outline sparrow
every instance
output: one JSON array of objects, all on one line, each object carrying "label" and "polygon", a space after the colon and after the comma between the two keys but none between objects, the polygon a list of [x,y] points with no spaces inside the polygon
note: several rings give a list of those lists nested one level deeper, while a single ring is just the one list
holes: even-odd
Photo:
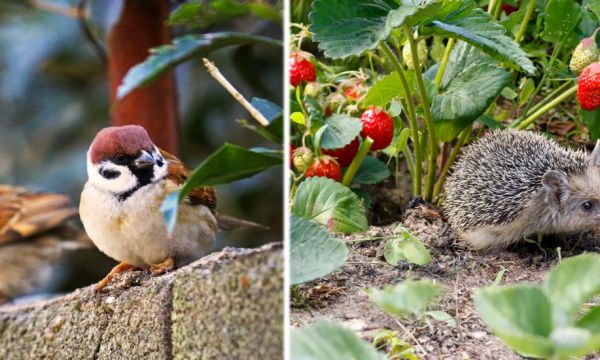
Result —
[{"label": "sparrow", "polygon": [[4,303],[11,299],[38,291],[49,283],[65,255],[74,250],[91,247],[91,243],[69,220],[74,218],[78,213],[77,209],[71,206],[69,199],[66,195],[44,192],[34,192],[21,187],[0,185],[0,265],[0,303]]},{"label": "sparrow", "polygon": [[[123,271],[149,269],[152,275],[158,275],[171,270],[177,265],[186,264],[206,254],[213,245],[219,225],[219,218],[216,213],[216,197],[214,189],[208,186],[195,188],[184,198],[178,209],[177,220],[172,236],[168,236],[160,208],[163,201],[168,194],[181,188],[192,172],[179,159],[154,145],[145,129],[137,125],[104,128],[96,135],[87,153],[87,181],[82,192],[79,211],[86,232],[98,249],[110,257],[120,262],[108,275],[97,284],[96,291],[102,290],[116,274]],[[230,225],[229,217],[224,217],[224,228]]]}]

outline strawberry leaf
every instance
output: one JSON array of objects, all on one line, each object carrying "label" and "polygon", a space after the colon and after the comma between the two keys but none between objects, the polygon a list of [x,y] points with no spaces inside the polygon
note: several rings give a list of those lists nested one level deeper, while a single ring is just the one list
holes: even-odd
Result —
[{"label": "strawberry leaf", "polygon": [[326,128],[321,136],[320,147],[324,149],[337,149],[342,148],[353,141],[360,133],[362,129],[362,122],[357,118],[346,115],[341,114],[337,115],[334,115],[327,119],[325,121]]},{"label": "strawberry leaf", "polygon": [[440,20],[434,20],[423,28],[423,34],[432,34],[461,39],[499,60],[510,62],[529,75],[535,74],[535,68],[532,62],[527,55],[512,38],[506,35],[506,29],[500,24],[494,21],[489,14],[479,8],[475,8],[473,2],[468,10],[463,9],[459,12],[450,12],[448,16]]},{"label": "strawberry leaf", "polygon": [[291,284],[298,284],[322,277],[330,273],[345,263],[348,253],[347,247],[343,241],[335,238],[329,234],[325,228],[317,223],[304,218],[291,215],[290,222],[290,280]]},{"label": "strawberry leaf", "polygon": [[297,216],[307,218],[325,226],[331,231],[346,233],[352,233],[361,232],[367,230],[368,226],[366,215],[366,211],[359,197],[348,188],[333,180],[321,177],[313,177],[306,180],[299,185],[295,197],[295,201],[292,213]]},{"label": "strawberry leaf", "polygon": [[394,0],[316,0],[313,4],[313,10],[309,16],[311,23],[310,30],[313,34],[313,40],[319,43],[319,48],[324,50],[325,55],[331,58],[343,58],[359,55],[368,50],[373,50],[378,46],[380,41],[385,40],[389,37],[393,28],[399,27],[406,23],[411,27],[423,21],[428,17],[433,16],[442,6],[441,1],[431,0],[402,0],[400,7]]},{"label": "strawberry leaf", "polygon": [[352,182],[356,184],[375,184],[380,182],[386,179],[390,176],[390,172],[386,164],[379,160],[375,158],[370,156],[366,156],[360,166],[357,172],[353,177]]}]

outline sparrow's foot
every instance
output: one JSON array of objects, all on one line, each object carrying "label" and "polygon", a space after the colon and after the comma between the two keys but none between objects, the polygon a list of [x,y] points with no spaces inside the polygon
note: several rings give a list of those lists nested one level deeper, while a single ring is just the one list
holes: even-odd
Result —
[{"label": "sparrow's foot", "polygon": [[121,272],[133,270],[139,269],[138,268],[132,265],[122,262],[121,262],[111,270],[109,274],[98,283],[95,289],[95,292],[100,292],[111,280],[116,274]]},{"label": "sparrow's foot", "polygon": [[151,275],[154,276],[160,275],[165,273],[174,269],[175,265],[173,258],[167,258],[166,260],[160,263],[151,265]]}]

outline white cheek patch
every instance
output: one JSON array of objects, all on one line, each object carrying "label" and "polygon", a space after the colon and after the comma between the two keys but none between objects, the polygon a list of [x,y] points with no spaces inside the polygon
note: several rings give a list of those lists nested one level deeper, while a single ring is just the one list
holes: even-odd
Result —
[{"label": "white cheek patch", "polygon": [[[136,176],[125,166],[119,165],[109,162],[102,162],[95,165],[88,161],[87,171],[89,180],[94,186],[101,190],[114,193],[122,193],[132,189],[137,186],[138,181]],[[107,179],[100,174],[100,169],[116,171],[120,173],[120,175],[111,179]]]},{"label": "white cheek patch", "polygon": [[160,180],[166,177],[168,172],[168,163],[166,159],[161,155],[159,149],[155,147],[155,150],[152,155],[157,163],[159,162],[159,159],[162,163],[162,166],[158,166],[158,164],[154,165],[153,170],[154,175],[152,181],[153,182]]}]

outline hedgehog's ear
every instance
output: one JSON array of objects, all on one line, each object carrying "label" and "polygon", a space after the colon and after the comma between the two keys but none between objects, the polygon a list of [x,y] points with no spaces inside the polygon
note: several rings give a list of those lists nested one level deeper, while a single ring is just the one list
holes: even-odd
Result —
[{"label": "hedgehog's ear", "polygon": [[595,166],[600,167],[600,140],[598,140],[592,152],[589,157],[589,162],[588,166],[593,167],[591,166]]},{"label": "hedgehog's ear", "polygon": [[545,173],[542,179],[543,186],[546,192],[549,205],[559,208],[561,204],[561,200],[563,197],[569,190],[567,179],[564,174],[558,171],[554,170],[550,170]]}]

